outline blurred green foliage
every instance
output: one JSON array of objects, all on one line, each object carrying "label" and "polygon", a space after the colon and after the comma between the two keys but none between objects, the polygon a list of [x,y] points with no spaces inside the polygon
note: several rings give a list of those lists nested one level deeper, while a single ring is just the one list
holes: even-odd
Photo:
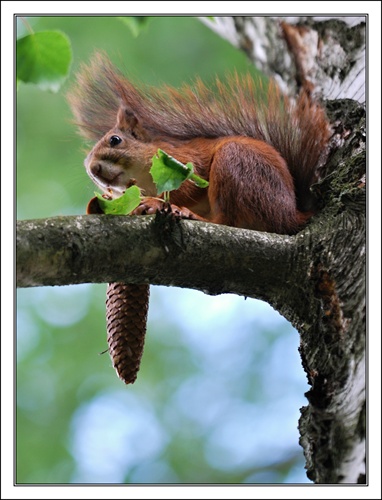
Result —
[{"label": "blurred green foliage", "polygon": [[[297,352],[298,335],[287,322],[265,304],[237,297],[208,297],[200,293],[153,286],[147,340],[138,381],[132,386],[125,386],[116,376],[107,353],[100,355],[106,348],[105,317],[105,285],[81,285],[69,287],[22,289],[17,292],[17,371],[16,482],[20,484],[87,483],[256,483],[307,482],[303,468],[302,450],[298,445],[297,421],[306,385]],[[190,17],[149,17],[138,36],[116,17],[51,17],[27,18],[34,31],[61,30],[70,38],[73,52],[71,73],[60,92],[55,94],[21,83],[17,95],[17,219],[83,214],[94,189],[82,165],[87,149],[76,133],[65,97],[80,63],[88,60],[95,50],[104,50],[113,61],[135,79],[154,84],[165,82],[175,86],[199,76],[207,82],[228,72],[255,71],[242,54],[212,32],[198,20]],[[25,33],[20,22],[18,37]]]},{"label": "blurred green foliage", "polygon": [[18,39],[16,45],[17,81],[36,84],[40,89],[45,90],[58,91],[68,74],[72,57],[70,42],[64,33],[56,31],[41,31],[43,32],[32,33]]}]

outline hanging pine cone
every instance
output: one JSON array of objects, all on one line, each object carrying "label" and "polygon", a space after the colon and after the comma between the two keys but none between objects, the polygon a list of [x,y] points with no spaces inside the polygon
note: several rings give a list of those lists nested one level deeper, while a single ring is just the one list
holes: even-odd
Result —
[{"label": "hanging pine cone", "polygon": [[[115,369],[119,377],[127,384],[132,383],[136,380],[139,369],[144,346],[149,298],[149,285],[138,285],[119,283],[110,283],[107,288],[106,310],[107,330],[107,339],[109,347],[109,352]],[[102,214],[103,212],[97,197],[93,197],[88,204],[86,214]]]},{"label": "hanging pine cone", "polygon": [[111,359],[118,375],[126,384],[132,383],[136,380],[139,369],[144,346],[149,298],[149,285],[141,285],[118,283],[110,283],[107,288],[106,312],[107,326],[107,337]]}]

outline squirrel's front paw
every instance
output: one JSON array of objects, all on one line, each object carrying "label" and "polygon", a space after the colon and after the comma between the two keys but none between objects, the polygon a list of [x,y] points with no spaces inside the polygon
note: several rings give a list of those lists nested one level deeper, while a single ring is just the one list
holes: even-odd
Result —
[{"label": "squirrel's front paw", "polygon": [[157,212],[161,212],[170,213],[179,218],[188,219],[196,219],[195,214],[188,209],[184,207],[181,208],[176,205],[168,203],[162,200],[155,198],[144,198],[139,206],[135,210],[131,212],[131,215],[145,215],[156,214]]},{"label": "squirrel's front paw", "polygon": [[[184,207],[179,207],[173,204],[171,204],[170,206],[169,204],[168,212],[170,212],[176,217],[183,219],[197,219],[196,215],[188,209]],[[164,206],[163,210],[166,210],[166,206]]]},{"label": "squirrel's front paw", "polygon": [[131,215],[145,215],[154,214],[158,211],[159,211],[163,210],[165,203],[164,201],[159,199],[153,198],[144,198],[138,207],[131,212]]}]

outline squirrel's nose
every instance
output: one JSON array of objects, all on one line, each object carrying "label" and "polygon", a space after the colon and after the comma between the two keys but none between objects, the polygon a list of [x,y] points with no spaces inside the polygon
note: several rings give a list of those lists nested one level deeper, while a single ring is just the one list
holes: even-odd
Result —
[{"label": "squirrel's nose", "polygon": [[120,176],[122,172],[121,168],[117,166],[106,161],[99,160],[97,161],[91,161],[87,162],[85,159],[85,164],[87,172],[93,179],[97,179],[104,182],[108,183],[112,183],[114,181]]},{"label": "squirrel's nose", "polygon": [[89,169],[92,175],[99,177],[103,177],[103,172],[102,165],[100,162],[96,162],[92,164],[90,164]]}]

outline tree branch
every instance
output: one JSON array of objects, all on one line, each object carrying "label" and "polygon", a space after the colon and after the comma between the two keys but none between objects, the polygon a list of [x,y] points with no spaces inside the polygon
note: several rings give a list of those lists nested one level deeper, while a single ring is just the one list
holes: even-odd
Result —
[{"label": "tree branch", "polygon": [[89,215],[73,217],[58,217],[40,220],[17,221],[17,286],[22,287],[49,285],[62,285],[89,282],[103,282],[122,281],[128,283],[148,283],[193,288],[211,294],[234,293],[251,297],[269,295],[285,282],[285,264],[294,246],[294,239],[287,236],[276,235],[212,224],[185,220],[179,221],[163,216],[120,216]]}]

